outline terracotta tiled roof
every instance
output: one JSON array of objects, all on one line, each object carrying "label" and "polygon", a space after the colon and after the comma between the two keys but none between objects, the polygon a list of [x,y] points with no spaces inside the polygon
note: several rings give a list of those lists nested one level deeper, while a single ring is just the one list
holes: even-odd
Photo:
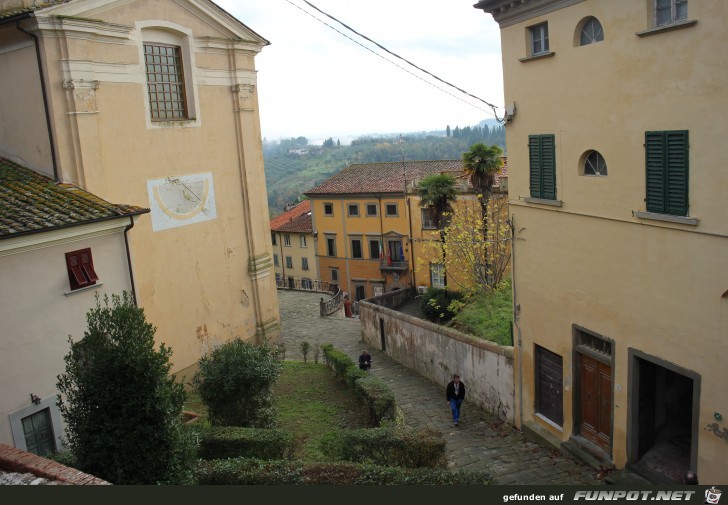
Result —
[{"label": "terracotta tiled roof", "polygon": [[304,194],[309,195],[381,193],[401,193],[404,189],[405,171],[407,181],[419,180],[429,175],[441,173],[446,173],[457,176],[463,172],[463,162],[459,160],[430,160],[426,161],[416,161],[358,164],[351,165],[314,188]]},{"label": "terracotta tiled roof", "polygon": [[311,233],[313,232],[312,224],[310,200],[305,200],[295,207],[271,220],[271,231],[286,232]]},{"label": "terracotta tiled roof", "polygon": [[146,213],[150,210],[136,206],[110,203],[72,184],[57,183],[51,179],[3,158],[0,158],[0,239],[10,238],[22,234],[44,231],[60,228],[85,224],[94,221],[119,218]]}]

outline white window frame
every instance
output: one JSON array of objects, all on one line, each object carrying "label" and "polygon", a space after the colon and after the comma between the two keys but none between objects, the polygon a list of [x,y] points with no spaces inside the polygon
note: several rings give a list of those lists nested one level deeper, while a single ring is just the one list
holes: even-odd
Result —
[{"label": "white window frame", "polygon": [[445,288],[445,268],[443,264],[439,263],[430,263],[430,274],[431,286],[435,288]]},{"label": "white window frame", "polygon": [[284,234],[284,246],[289,247],[291,247],[291,238],[290,234]]},{"label": "white window frame", "polygon": [[306,248],[307,246],[307,244],[306,235],[300,235],[300,247],[302,248]]},{"label": "white window frame", "polygon": [[285,257],[286,261],[286,268],[291,269],[293,269],[293,260],[292,256],[287,256]]},{"label": "white window frame", "polygon": [[303,257],[301,258],[302,262],[302,270],[307,271],[305,270],[309,270],[309,266],[308,259],[307,257]]},{"label": "white window frame", "polygon": [[[350,203],[348,204],[347,205],[347,215],[350,217],[360,217],[359,207],[359,203]],[[353,210],[354,212],[351,211]]]},{"label": "white window frame", "polygon": [[10,425],[15,447],[23,451],[27,451],[27,445],[25,439],[25,435],[22,424],[23,419],[45,409],[49,410],[55,446],[56,450],[60,450],[63,446],[63,428],[60,411],[57,406],[57,397],[53,395],[40,400],[38,404],[32,404],[9,414]]},{"label": "white window frame", "polygon": [[422,208],[421,211],[422,229],[429,230],[436,230],[437,228],[434,221],[432,214],[432,209],[428,208]]},{"label": "white window frame", "polygon": [[[543,22],[528,28],[529,32],[530,52],[531,56],[536,56],[549,53],[550,51],[549,45],[548,22]],[[541,47],[541,51],[536,51],[536,42],[540,43]]]},{"label": "white window frame", "polygon": [[[653,0],[654,16],[654,27],[659,27],[668,26],[672,24],[687,20],[688,16],[687,10],[688,4],[688,0],[670,0],[670,19],[661,23],[659,22],[658,15],[659,10],[658,2],[661,0]],[[680,16],[678,4],[684,4],[685,8],[683,16]]]}]

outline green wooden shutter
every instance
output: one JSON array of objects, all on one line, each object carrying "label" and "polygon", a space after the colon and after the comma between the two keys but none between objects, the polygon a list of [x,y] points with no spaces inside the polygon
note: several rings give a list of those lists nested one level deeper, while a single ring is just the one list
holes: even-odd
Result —
[{"label": "green wooden shutter", "polygon": [[664,132],[645,132],[646,172],[646,208],[648,212],[664,213],[666,208],[665,201],[665,186],[666,188],[664,165]]},{"label": "green wooden shutter", "polygon": [[648,212],[662,213],[683,216],[688,216],[688,131],[654,131],[645,133],[646,171],[646,207]]},{"label": "green wooden shutter", "polygon": [[540,145],[540,135],[529,135],[529,148],[530,170],[530,195],[534,198],[541,198],[541,168]]},{"label": "green wooden shutter", "polygon": [[555,200],[556,196],[555,146],[555,137],[552,133],[543,135],[529,135],[529,142],[530,174],[530,187],[531,197]]},{"label": "green wooden shutter", "polygon": [[541,181],[541,190],[542,198],[552,200],[556,200],[556,182],[555,159],[555,136],[551,134],[549,135],[541,135],[541,158],[542,162]]},{"label": "green wooden shutter", "polygon": [[666,134],[666,166],[667,192],[666,196],[667,206],[667,213],[673,215],[684,216],[688,216],[688,131],[668,131]]}]

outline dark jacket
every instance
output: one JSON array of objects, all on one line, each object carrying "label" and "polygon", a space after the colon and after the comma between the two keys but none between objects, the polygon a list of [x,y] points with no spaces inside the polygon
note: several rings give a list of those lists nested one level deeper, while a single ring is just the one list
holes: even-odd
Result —
[{"label": "dark jacket", "polygon": [[448,383],[446,390],[446,400],[450,402],[450,399],[456,399],[463,400],[465,397],[465,387],[464,382],[460,381],[458,393],[456,397],[454,386],[454,380]]},{"label": "dark jacket", "polygon": [[363,369],[368,369],[371,365],[372,358],[371,355],[366,355],[366,356],[363,354],[359,356],[359,368],[365,370]]}]

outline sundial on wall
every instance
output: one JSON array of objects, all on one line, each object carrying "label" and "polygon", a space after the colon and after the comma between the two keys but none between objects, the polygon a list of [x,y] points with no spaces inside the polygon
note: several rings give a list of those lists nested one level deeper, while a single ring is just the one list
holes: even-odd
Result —
[{"label": "sundial on wall", "polygon": [[178,176],[151,180],[147,181],[153,230],[158,231],[214,219],[216,218],[216,210],[212,173],[205,173],[196,175]]}]

